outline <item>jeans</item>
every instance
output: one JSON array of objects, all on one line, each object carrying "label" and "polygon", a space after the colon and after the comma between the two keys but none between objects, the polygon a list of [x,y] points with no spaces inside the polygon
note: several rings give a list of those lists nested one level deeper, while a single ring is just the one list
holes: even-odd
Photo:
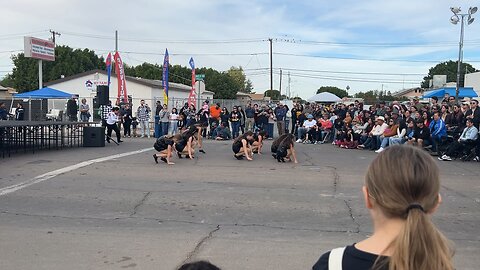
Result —
[{"label": "jeans", "polygon": [[161,128],[161,136],[166,135],[168,134],[169,124],[169,122],[160,122]]},{"label": "jeans", "polygon": [[237,138],[239,135],[240,121],[233,121],[231,122],[232,130],[232,134],[233,138]]},{"label": "jeans", "polygon": [[146,121],[139,121],[141,129],[141,136],[146,136],[150,137],[150,133],[149,120],[144,120]]},{"label": "jeans", "polygon": [[285,121],[277,121],[277,125],[278,133],[279,136],[283,135],[285,132]]},{"label": "jeans", "polygon": [[285,133],[283,134],[288,133],[289,133],[290,128],[289,130],[290,119],[286,118],[288,119],[285,119]]},{"label": "jeans", "polygon": [[274,130],[274,123],[268,123],[267,128],[268,138],[273,138]]},{"label": "jeans", "polygon": [[169,134],[176,135],[174,134],[178,133],[178,122],[176,121],[172,121],[174,122],[170,122],[170,129]]},{"label": "jeans", "polygon": [[436,137],[432,136],[432,149],[431,149],[433,152],[437,152],[438,148],[437,150],[438,144],[440,144],[441,143],[444,138],[445,137]]},{"label": "jeans", "polygon": [[382,148],[386,148],[389,144],[389,137],[383,137],[381,140],[381,142],[380,147]]},{"label": "jeans", "polygon": [[297,139],[302,139],[304,138],[308,131],[308,129],[304,127],[299,127],[298,130],[298,134]]},{"label": "jeans", "polygon": [[404,144],[406,140],[404,138],[390,137],[389,140],[389,146],[395,145]]},{"label": "jeans", "polygon": [[254,125],[254,118],[247,118],[246,121],[246,130],[249,131],[253,131]]},{"label": "jeans", "polygon": [[161,133],[161,128],[159,122],[160,118],[157,114],[154,119],[155,119],[154,126],[154,134],[155,138],[159,138]]}]

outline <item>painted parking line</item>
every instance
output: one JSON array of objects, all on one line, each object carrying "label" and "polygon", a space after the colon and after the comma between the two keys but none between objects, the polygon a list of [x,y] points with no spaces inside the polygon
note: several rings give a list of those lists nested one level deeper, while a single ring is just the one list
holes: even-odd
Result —
[{"label": "painted parking line", "polygon": [[147,148],[130,152],[123,153],[109,156],[90,160],[86,161],[49,172],[35,177],[31,179],[11,186],[5,187],[0,189],[0,197],[17,191],[35,184],[40,183],[55,177],[61,174],[67,173],[80,168],[88,166],[93,164],[107,161],[128,156],[142,153],[153,150],[151,147]]}]

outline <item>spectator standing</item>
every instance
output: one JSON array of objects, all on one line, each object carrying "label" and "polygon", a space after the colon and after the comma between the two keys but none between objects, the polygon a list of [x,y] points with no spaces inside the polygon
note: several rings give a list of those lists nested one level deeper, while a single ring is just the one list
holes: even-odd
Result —
[{"label": "spectator standing", "polygon": [[159,114],[161,109],[163,108],[160,101],[156,101],[155,111],[154,120],[154,136],[155,138],[159,138],[161,133],[160,119]]},{"label": "spectator standing", "polygon": [[232,128],[232,134],[233,138],[237,138],[239,136],[240,120],[241,116],[236,106],[234,106],[231,113],[230,114],[230,120]]},{"label": "spectator standing", "polygon": [[0,102],[0,120],[8,120],[8,116],[9,114],[6,108],[6,106],[4,102]]},{"label": "spectator standing", "polygon": [[179,115],[176,108],[172,108],[172,110],[169,117],[170,123],[170,130],[169,134],[174,135],[176,135],[178,131],[178,121]]},{"label": "spectator standing", "polygon": [[225,127],[230,129],[230,123],[229,125],[230,119],[230,114],[227,108],[225,107],[223,107],[223,108],[220,115],[220,123]]},{"label": "spectator standing", "polygon": [[162,108],[159,113],[160,129],[160,136],[162,136],[167,135],[169,131],[170,117],[170,112],[168,112],[168,109],[167,104],[163,104]]},{"label": "spectator standing", "polygon": [[142,99],[140,105],[137,110],[137,119],[140,125],[141,129],[141,136],[142,138],[146,136],[150,139],[150,128],[149,123],[151,110],[147,103],[146,105],[144,100]]},{"label": "spectator standing", "polygon": [[279,102],[278,101],[277,106],[274,110],[275,119],[277,124],[278,134],[280,136],[284,134],[285,132],[285,120],[287,111],[283,104]]},{"label": "spectator standing", "polygon": [[80,106],[80,118],[82,122],[88,122],[91,115],[89,110],[90,110],[85,98],[82,98]]},{"label": "spectator standing", "polygon": [[73,122],[77,122],[78,120],[78,115],[77,117],[78,111],[78,107],[75,96],[72,96],[67,102],[67,114],[69,118],[69,121]]},{"label": "spectator standing", "polygon": [[15,111],[15,120],[18,121],[22,121],[24,120],[24,116],[25,110],[22,103],[18,103],[17,106],[16,110]]},{"label": "spectator standing", "polygon": [[241,106],[237,106],[237,109],[240,115],[240,129],[242,132],[243,135],[245,132],[246,118],[245,113],[242,107]]},{"label": "spectator standing", "polygon": [[253,131],[254,126],[255,122],[254,118],[255,116],[255,111],[250,102],[247,106],[246,110],[245,108],[246,126],[246,130],[249,131]]},{"label": "spectator standing", "polygon": [[132,111],[132,110],[129,104],[125,104],[122,114],[123,123],[124,127],[124,137],[131,137],[131,127],[133,118]]},{"label": "spectator standing", "polygon": [[268,118],[267,133],[268,139],[273,139],[274,130],[275,120],[275,116],[272,109],[270,109],[269,107],[267,116]]}]

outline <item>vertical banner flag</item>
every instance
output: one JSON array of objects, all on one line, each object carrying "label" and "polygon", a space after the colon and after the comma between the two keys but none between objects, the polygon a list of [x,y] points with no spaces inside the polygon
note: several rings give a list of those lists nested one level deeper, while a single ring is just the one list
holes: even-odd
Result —
[{"label": "vertical banner flag", "polygon": [[162,84],[164,89],[164,104],[168,104],[168,100],[169,80],[169,60],[168,49],[166,49],[163,65],[163,80]]},{"label": "vertical banner flag", "polygon": [[118,95],[117,100],[121,102],[128,103],[127,89],[126,86],[125,76],[123,63],[118,52],[119,51],[117,51],[114,56],[115,65],[115,69],[117,77],[118,87]]},{"label": "vertical banner flag", "polygon": [[111,70],[112,59],[111,58],[111,53],[109,53],[106,60],[106,64],[108,80],[107,86],[109,87],[110,86]]},{"label": "vertical banner flag", "polygon": [[190,65],[192,69],[192,88],[189,95],[189,105],[194,105],[195,107],[196,101],[195,82],[195,66],[194,62],[193,57],[192,57],[189,62]]}]

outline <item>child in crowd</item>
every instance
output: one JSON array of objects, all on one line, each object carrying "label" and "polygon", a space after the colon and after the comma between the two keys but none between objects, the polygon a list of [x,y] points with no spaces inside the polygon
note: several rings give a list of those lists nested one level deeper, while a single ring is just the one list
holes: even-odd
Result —
[{"label": "child in crowd", "polygon": [[131,123],[132,127],[133,137],[137,137],[137,127],[139,123],[136,117],[132,117],[132,121]]}]

